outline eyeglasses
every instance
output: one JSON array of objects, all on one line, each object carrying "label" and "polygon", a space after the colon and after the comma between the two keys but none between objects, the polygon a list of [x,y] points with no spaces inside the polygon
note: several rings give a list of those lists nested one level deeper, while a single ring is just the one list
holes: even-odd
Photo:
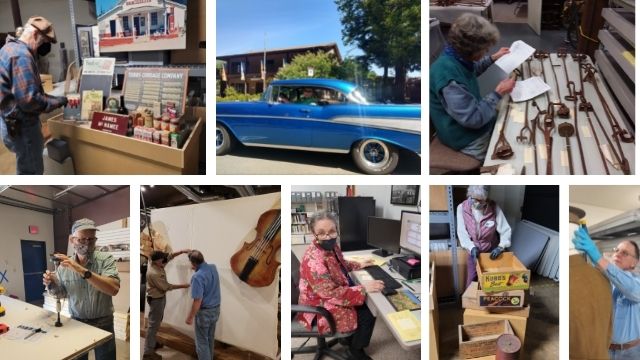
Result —
[{"label": "eyeglasses", "polygon": [[618,253],[619,252],[621,253],[623,257],[627,257],[631,256],[635,258],[637,256],[635,256],[632,254],[631,254],[625,250],[621,249],[617,247],[614,247],[613,250],[614,253]]},{"label": "eyeglasses", "polygon": [[318,239],[325,240],[329,239],[336,238],[338,234],[337,233],[336,231],[331,231],[333,232],[326,233],[314,234]]},{"label": "eyeglasses", "polygon": [[97,240],[97,238],[95,237],[72,237],[77,241],[83,244],[86,244]]}]

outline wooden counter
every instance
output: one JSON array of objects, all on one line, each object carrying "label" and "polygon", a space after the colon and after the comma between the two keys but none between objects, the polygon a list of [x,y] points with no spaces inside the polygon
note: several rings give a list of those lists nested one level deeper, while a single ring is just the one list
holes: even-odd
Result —
[{"label": "wooden counter", "polygon": [[190,136],[186,141],[182,149],[177,149],[132,138],[99,131],[90,128],[90,123],[79,124],[68,121],[63,121],[61,114],[48,120],[48,127],[52,137],[66,140],[69,145],[75,168],[76,174],[107,175],[162,175],[197,174],[199,157],[199,143],[204,121],[202,118],[198,120]]}]

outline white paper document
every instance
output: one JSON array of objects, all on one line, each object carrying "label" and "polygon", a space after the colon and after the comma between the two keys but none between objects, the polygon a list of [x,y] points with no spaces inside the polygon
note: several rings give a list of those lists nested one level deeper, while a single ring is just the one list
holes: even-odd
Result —
[{"label": "white paper document", "polygon": [[510,95],[514,103],[528,100],[533,98],[550,90],[550,86],[543,81],[540,77],[532,77],[525,80],[516,82],[515,86]]},{"label": "white paper document", "polygon": [[497,60],[495,64],[508,74],[518,67],[528,58],[535,52],[535,49],[524,42],[520,40],[513,42],[510,48],[510,52]]}]

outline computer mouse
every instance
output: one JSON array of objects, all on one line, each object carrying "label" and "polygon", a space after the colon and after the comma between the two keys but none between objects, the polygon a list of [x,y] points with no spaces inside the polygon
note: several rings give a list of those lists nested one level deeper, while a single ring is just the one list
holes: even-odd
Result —
[{"label": "computer mouse", "polygon": [[382,288],[384,289],[380,292],[384,295],[387,296],[396,294],[398,292],[394,289],[388,288]]}]

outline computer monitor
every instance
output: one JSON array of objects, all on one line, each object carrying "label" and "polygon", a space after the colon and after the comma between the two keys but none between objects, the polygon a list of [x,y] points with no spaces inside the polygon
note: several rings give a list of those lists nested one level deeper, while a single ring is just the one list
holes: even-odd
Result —
[{"label": "computer monitor", "polygon": [[401,248],[412,252],[418,255],[421,255],[421,215],[419,212],[415,212],[403,210],[401,214],[400,224],[401,222],[400,234],[400,246]]},{"label": "computer monitor", "polygon": [[372,253],[382,257],[386,257],[392,254],[399,253],[400,243],[399,245],[400,231],[400,221],[398,220],[388,219],[379,217],[369,216],[368,219],[367,244],[378,249]]}]

